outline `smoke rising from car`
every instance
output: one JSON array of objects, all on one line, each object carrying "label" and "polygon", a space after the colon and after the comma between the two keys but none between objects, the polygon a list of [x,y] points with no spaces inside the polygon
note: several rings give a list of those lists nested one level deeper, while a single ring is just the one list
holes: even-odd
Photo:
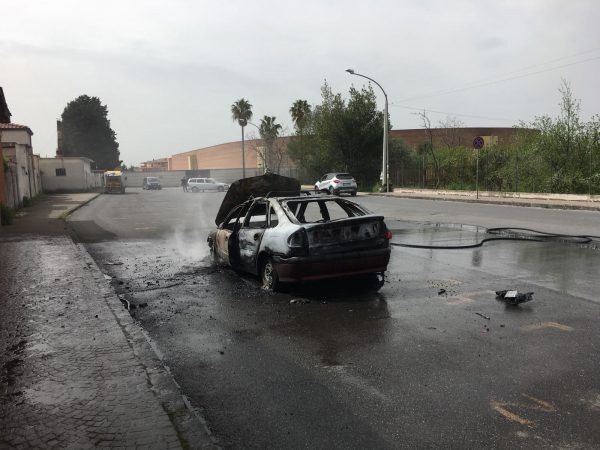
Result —
[{"label": "smoke rising from car", "polygon": [[169,245],[179,257],[181,264],[185,266],[210,266],[210,251],[207,242],[207,238],[209,234],[215,227],[214,223],[206,212],[203,204],[201,203],[198,208],[188,212],[184,217],[183,222],[174,227],[173,232],[169,239]]}]

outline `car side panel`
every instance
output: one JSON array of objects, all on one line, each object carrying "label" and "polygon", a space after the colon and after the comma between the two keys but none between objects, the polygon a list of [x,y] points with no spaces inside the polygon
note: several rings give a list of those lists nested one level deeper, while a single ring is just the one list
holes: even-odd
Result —
[{"label": "car side panel", "polygon": [[220,262],[225,264],[232,265],[229,257],[229,241],[232,231],[225,229],[218,229],[215,234],[214,250],[215,250],[217,258]]}]

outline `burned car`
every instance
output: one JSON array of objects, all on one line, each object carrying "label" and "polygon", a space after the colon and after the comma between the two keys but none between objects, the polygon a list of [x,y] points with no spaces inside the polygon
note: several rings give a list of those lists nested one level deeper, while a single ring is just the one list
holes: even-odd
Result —
[{"label": "burned car", "polygon": [[[308,192],[301,193],[297,180],[270,174],[233,183],[217,216],[218,229],[209,235],[208,242],[215,262],[258,275],[265,289],[277,290],[281,283],[286,283],[356,275],[370,275],[377,279],[380,287],[390,258],[389,232],[382,216],[373,214],[354,202],[325,195],[312,195]],[[257,194],[232,207],[233,200],[245,196],[250,190]],[[286,186],[286,184],[296,189],[263,192],[271,187]],[[249,186],[254,185],[255,189],[242,189],[237,183]],[[280,183],[270,183],[266,181],[277,181]]]}]

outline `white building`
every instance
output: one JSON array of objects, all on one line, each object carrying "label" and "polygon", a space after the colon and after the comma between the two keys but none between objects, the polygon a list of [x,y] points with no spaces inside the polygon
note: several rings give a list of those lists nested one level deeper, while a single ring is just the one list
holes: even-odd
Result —
[{"label": "white building", "polygon": [[93,190],[101,187],[103,179],[101,171],[95,171],[90,168],[94,160],[84,157],[57,157],[53,158],[40,158],[40,169],[42,173],[42,185],[45,192],[81,192]]},{"label": "white building", "polygon": [[[10,189],[12,192],[9,198],[9,205],[16,207],[20,205],[24,197],[31,198],[41,192],[41,181],[39,165],[39,155],[34,155],[32,148],[32,138],[33,133],[28,126],[10,123],[0,123],[0,129],[2,153],[4,157],[8,162],[9,174],[12,179]],[[12,202],[10,197],[15,197]]]}]

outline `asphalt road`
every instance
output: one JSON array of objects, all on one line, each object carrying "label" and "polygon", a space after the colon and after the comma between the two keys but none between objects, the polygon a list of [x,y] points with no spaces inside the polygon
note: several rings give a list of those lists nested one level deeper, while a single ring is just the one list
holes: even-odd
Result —
[{"label": "asphalt road", "polygon": [[[70,222],[74,235],[113,279],[113,284],[157,345],[182,390],[200,410],[214,433],[225,448],[472,448],[587,448],[600,446],[600,389],[599,282],[600,252],[595,246],[556,242],[494,242],[472,250],[424,250],[394,247],[385,286],[376,294],[352,279],[294,287],[287,293],[272,294],[261,290],[256,280],[227,269],[210,267],[205,239],[223,195],[218,193],[185,194],[174,189],[151,192],[130,189],[127,195],[104,195],[74,214]],[[600,213],[376,197],[359,197],[355,200],[384,215],[397,243],[471,243],[488,236],[482,227],[515,226],[571,234],[600,234]],[[534,300],[516,308],[497,300],[493,291],[508,288],[534,292]]]}]

